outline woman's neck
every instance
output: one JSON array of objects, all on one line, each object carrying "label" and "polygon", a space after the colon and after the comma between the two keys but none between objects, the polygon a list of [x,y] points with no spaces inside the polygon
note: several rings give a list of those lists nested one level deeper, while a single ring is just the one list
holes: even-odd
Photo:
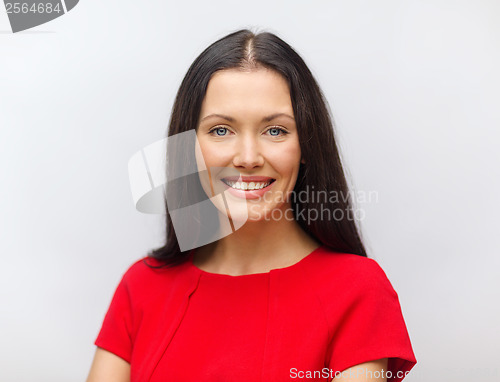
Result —
[{"label": "woman's neck", "polygon": [[237,275],[268,272],[272,269],[282,268],[295,264],[310,253],[320,245],[304,231],[294,219],[282,219],[280,220],[264,220],[256,222],[246,222],[241,228],[229,235],[217,241],[196,249],[193,258],[193,263],[201,269],[213,273]]}]

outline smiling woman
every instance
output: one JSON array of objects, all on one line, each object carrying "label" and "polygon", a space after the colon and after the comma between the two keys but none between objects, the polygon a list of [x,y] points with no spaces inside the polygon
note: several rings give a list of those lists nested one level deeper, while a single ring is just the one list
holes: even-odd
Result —
[{"label": "smiling woman", "polygon": [[[205,199],[215,212],[208,220],[202,209],[190,209],[190,224],[180,227],[170,208],[166,215],[166,244],[132,265],[119,283],[95,343],[98,347],[88,381],[286,381],[308,375],[308,380],[327,381],[401,381],[416,363],[396,292],[376,261],[367,257],[352,210],[350,195],[334,136],[333,125],[320,89],[301,57],[277,35],[240,30],[225,37],[208,47],[193,63],[180,86],[172,112],[168,137],[179,137],[191,132],[194,140],[185,145],[172,145],[168,147],[167,176],[194,162],[195,177],[183,177],[171,193],[167,190],[167,206],[174,204],[191,207],[195,200]],[[199,231],[207,225],[212,238],[199,246]],[[342,197],[326,200],[306,193],[334,192]],[[187,233],[190,250],[181,250],[179,238]],[[302,196],[299,201],[291,196],[298,193]]]}]

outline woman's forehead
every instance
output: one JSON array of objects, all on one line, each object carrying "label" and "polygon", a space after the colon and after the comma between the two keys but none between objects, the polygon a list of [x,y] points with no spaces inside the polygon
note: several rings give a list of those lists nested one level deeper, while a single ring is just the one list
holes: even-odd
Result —
[{"label": "woman's forehead", "polygon": [[293,111],[288,84],[284,78],[276,72],[265,68],[261,68],[257,70],[247,71],[232,69],[220,71],[214,74],[209,82],[202,106],[201,119],[205,118],[208,114],[218,114],[231,116],[235,114],[247,113],[263,115],[270,115],[280,113],[293,115]]}]

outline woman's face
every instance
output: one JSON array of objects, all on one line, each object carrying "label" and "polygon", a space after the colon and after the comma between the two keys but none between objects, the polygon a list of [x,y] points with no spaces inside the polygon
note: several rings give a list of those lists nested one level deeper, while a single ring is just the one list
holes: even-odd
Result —
[{"label": "woman's face", "polygon": [[[290,205],[286,198],[295,186],[301,160],[301,152],[288,85],[284,78],[274,71],[262,68],[254,71],[244,71],[233,69],[216,72],[209,82],[206,94],[202,105],[197,132],[197,138],[202,152],[197,154],[197,160],[199,164],[201,154],[209,171],[206,179],[200,176],[205,191],[210,197],[215,194],[224,193],[232,219],[258,221],[266,218],[279,219],[281,215],[272,211],[280,208],[283,215]],[[219,210],[227,215],[226,206],[220,201],[213,202]]]}]

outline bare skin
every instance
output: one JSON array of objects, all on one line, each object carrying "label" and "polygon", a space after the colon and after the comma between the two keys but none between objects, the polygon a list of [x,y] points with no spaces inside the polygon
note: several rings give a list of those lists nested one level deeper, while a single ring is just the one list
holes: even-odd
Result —
[{"label": "bare skin", "polygon": [[[201,110],[197,136],[206,166],[216,168],[230,168],[236,170],[243,176],[262,176],[275,179],[266,197],[259,200],[248,200],[248,219],[243,226],[230,235],[196,250],[193,261],[196,266],[208,272],[235,275],[261,273],[295,264],[321,245],[303,231],[293,216],[291,205],[284,196],[293,191],[302,159],[300,146],[288,84],[278,73],[267,69],[260,68],[249,71],[231,69],[218,72],[210,80]],[[212,182],[221,182],[215,175]],[[220,129],[222,134],[213,130]]]},{"label": "bare skin", "polygon": [[96,350],[89,374],[87,378],[86,382],[130,382],[130,364],[121,358],[110,352],[98,347]]},{"label": "bare skin", "polygon": [[384,358],[385,359],[381,359],[360,364],[347,369],[343,372],[341,376],[333,378],[331,382],[387,382],[386,373],[387,369],[388,359]]}]

